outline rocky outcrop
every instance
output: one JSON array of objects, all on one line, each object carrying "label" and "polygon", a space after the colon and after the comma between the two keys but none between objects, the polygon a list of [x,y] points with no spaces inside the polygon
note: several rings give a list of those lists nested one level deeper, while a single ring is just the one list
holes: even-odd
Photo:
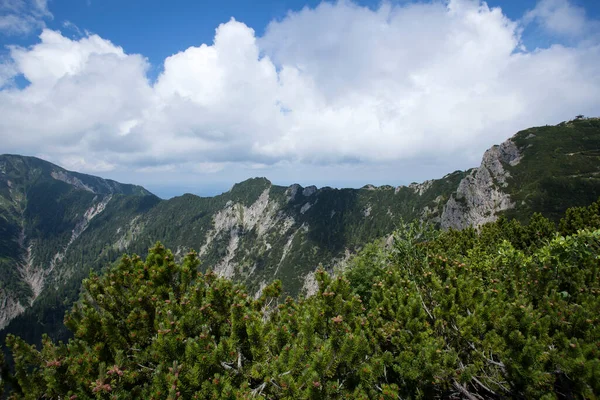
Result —
[{"label": "rocky outcrop", "polygon": [[304,197],[309,197],[316,193],[317,191],[317,190],[316,186],[312,185],[303,189],[302,193]]},{"label": "rocky outcrop", "polygon": [[34,266],[34,259],[32,254],[33,246],[31,243],[28,247],[22,263],[18,267],[19,272],[24,282],[30,287],[32,294],[30,301],[30,305],[35,301],[42,291],[44,287],[45,279],[47,274],[41,266]]},{"label": "rocky outcrop", "polygon": [[7,326],[10,321],[25,311],[25,309],[18,300],[3,290],[0,290],[0,330]]},{"label": "rocky outcrop", "polygon": [[217,236],[223,232],[227,232],[239,228],[246,230],[252,230],[256,225],[258,232],[262,233],[272,226],[272,221],[274,217],[275,211],[273,207],[269,207],[269,188],[267,188],[261,194],[255,202],[251,206],[247,207],[240,203],[235,203],[231,201],[227,202],[225,208],[215,214],[213,218],[213,228],[208,235],[205,244],[199,254],[204,254],[208,247]]},{"label": "rocky outcrop", "polygon": [[[274,276],[276,276],[279,270],[279,269],[287,256],[292,246],[294,239],[299,231],[300,230],[295,230],[289,237],[286,243],[283,248],[281,258],[273,275]],[[301,229],[302,229],[306,226],[302,224]]]},{"label": "rocky outcrop", "polygon": [[[265,234],[278,224],[281,224],[281,234],[283,234],[294,224],[294,220],[280,212],[280,205],[270,199],[270,188],[266,188],[254,203],[247,207],[240,203],[228,202],[225,208],[215,214],[213,218],[213,226],[207,235],[204,244],[200,250],[200,255],[204,255],[214,243],[215,239],[220,238],[224,235],[229,237],[226,253],[222,260],[215,267],[215,271],[222,276],[231,277],[235,274],[236,265],[234,259],[239,246],[241,233],[254,230],[259,240],[266,241]],[[287,196],[295,196],[299,188],[291,188]],[[270,249],[270,244],[265,242],[265,247]]]},{"label": "rocky outcrop", "polygon": [[76,177],[71,175],[64,171],[52,171],[51,174],[52,178],[67,183],[76,187],[76,188],[85,190],[94,193],[96,192],[89,186],[84,183]]},{"label": "rocky outcrop", "polygon": [[312,271],[304,276],[303,282],[303,286],[300,293],[306,297],[314,296],[317,293],[319,288],[318,283],[315,276],[315,271]]},{"label": "rocky outcrop", "polygon": [[507,180],[510,176],[509,172],[505,169],[506,164],[513,166],[519,163],[521,156],[519,150],[513,141],[509,139],[500,145],[494,146],[485,152],[480,167],[472,170],[460,183],[455,194],[451,196],[443,209],[440,223],[443,229],[452,228],[461,229],[471,226],[477,227],[483,224],[495,221],[497,217],[497,213],[515,207],[508,194],[502,190],[508,185]]},{"label": "rocky outcrop", "polygon": [[305,214],[311,207],[312,206],[310,202],[308,202],[304,204],[300,210],[300,212],[301,214]]},{"label": "rocky outcrop", "polygon": [[428,180],[421,183],[413,183],[408,186],[411,189],[420,196],[422,196],[426,191],[430,189],[434,181],[432,180]]},{"label": "rocky outcrop", "polygon": [[115,248],[120,251],[126,250],[130,245],[140,234],[143,230],[144,226],[140,221],[140,215],[133,218],[129,223],[127,228],[119,227],[116,232],[116,235],[121,235],[114,245]]},{"label": "rocky outcrop", "polygon": [[[72,235],[70,240],[67,246],[70,246],[87,228],[91,220],[98,215],[104,211],[107,205],[113,197],[110,195],[104,198],[97,203],[86,210],[83,216],[72,231]],[[93,199],[97,202],[97,197]]]},{"label": "rocky outcrop", "polygon": [[93,202],[99,201],[85,211],[82,217],[77,223],[71,233],[71,237],[69,241],[63,249],[55,254],[50,264],[50,268],[44,272],[44,277],[52,272],[57,264],[63,260],[68,250],[73,243],[87,228],[92,219],[104,211],[107,205],[113,197],[109,195],[98,201],[98,195],[93,200]]},{"label": "rocky outcrop", "polygon": [[288,202],[293,201],[295,198],[299,190],[303,188],[298,184],[294,184],[287,188],[287,189],[285,193]]}]

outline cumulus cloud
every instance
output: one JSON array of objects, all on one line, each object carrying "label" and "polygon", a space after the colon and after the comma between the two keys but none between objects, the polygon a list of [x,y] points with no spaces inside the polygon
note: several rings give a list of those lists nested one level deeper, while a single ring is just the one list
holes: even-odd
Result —
[{"label": "cumulus cloud", "polygon": [[[0,65],[0,84],[21,73],[30,84],[22,90],[8,84],[0,93],[0,135],[4,151],[40,154],[85,171],[188,171],[212,173],[244,168],[249,176],[267,165],[290,169],[307,164],[314,175],[321,167],[361,165],[381,173],[380,165],[392,166],[386,172],[408,175],[425,164],[435,164],[440,174],[475,164],[486,147],[502,141],[521,128],[560,121],[578,114],[597,114],[600,104],[600,42],[588,40],[573,46],[555,45],[530,51],[522,50],[520,24],[507,18],[500,9],[475,0],[451,0],[447,2],[386,4],[372,10],[346,1],[290,12],[283,20],[271,22],[261,38],[246,24],[232,19],[216,28],[214,43],[189,48],[166,59],[163,72],[153,84],[147,80],[148,63],[142,55],[126,54],[121,47],[93,34],[74,41],[55,31],[43,30],[38,44],[28,48],[12,47],[9,60]],[[548,0],[543,0],[528,18],[548,18],[542,12]],[[400,165],[409,172],[395,171]]]},{"label": "cumulus cloud", "polygon": [[89,36],[76,41],[64,37],[59,32],[44,30],[40,36],[40,43],[27,49],[13,46],[10,51],[13,66],[30,84],[23,89],[8,87],[0,92],[0,132],[4,147],[11,151],[34,153],[43,151],[49,154],[81,155],[111,164],[102,154],[112,154],[126,151],[133,152],[140,148],[132,138],[122,136],[118,128],[125,122],[139,118],[149,107],[152,91],[146,79],[147,61],[139,55],[126,55],[121,48],[95,35]]},{"label": "cumulus cloud", "polygon": [[50,19],[53,17],[48,9],[47,0],[0,0],[0,34],[11,35],[24,35],[29,34],[45,26],[44,19]]}]

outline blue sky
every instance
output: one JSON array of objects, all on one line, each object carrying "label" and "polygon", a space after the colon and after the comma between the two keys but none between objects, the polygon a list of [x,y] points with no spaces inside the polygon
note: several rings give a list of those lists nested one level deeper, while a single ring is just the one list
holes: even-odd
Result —
[{"label": "blue sky", "polygon": [[227,189],[235,182],[254,176],[266,176],[276,183],[360,187],[367,183],[396,185],[440,177],[453,170],[476,167],[484,150],[526,127],[559,122],[579,114],[600,115],[600,2],[595,0],[449,1],[336,2],[298,1],[230,1],[0,0],[0,151],[38,156],[75,170],[144,185],[164,197],[190,192],[209,196]]}]

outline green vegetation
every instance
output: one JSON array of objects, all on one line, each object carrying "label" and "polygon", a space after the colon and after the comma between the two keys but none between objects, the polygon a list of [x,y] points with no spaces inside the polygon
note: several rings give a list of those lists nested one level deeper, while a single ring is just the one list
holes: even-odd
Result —
[{"label": "green vegetation", "polygon": [[[107,232],[102,230],[105,238],[85,236],[75,237],[74,232],[85,222],[85,213],[108,201],[107,208],[90,222],[94,225],[101,220],[111,222],[104,227],[111,230],[114,237],[115,224],[124,224],[157,203],[159,199],[141,187],[121,184],[113,181],[68,171],[37,158],[12,155],[0,155],[0,300],[4,304],[17,301],[26,308],[35,299],[34,307],[14,321],[7,331],[21,334],[31,341],[39,341],[42,332],[50,332],[56,337],[64,337],[65,332],[62,323],[65,310],[69,309],[78,295],[82,279],[88,275],[91,268],[98,270],[107,263],[115,260],[122,254],[117,251],[103,253],[101,248],[109,241]],[[32,275],[44,276],[54,284],[47,283],[39,298],[34,298],[33,288],[24,277],[27,268]]]},{"label": "green vegetation", "polygon": [[516,134],[513,140],[522,151],[522,158],[518,166],[506,166],[512,177],[507,191],[519,206],[506,214],[510,217],[515,217],[523,221],[525,217],[538,212],[553,220],[558,220],[568,207],[588,205],[600,196],[600,118],[584,118],[562,123],[555,126],[548,126],[527,129]]},{"label": "green vegetation", "polygon": [[[369,185],[361,189],[303,188],[297,185],[288,188],[274,185],[264,178],[250,179],[235,185],[230,191],[214,197],[204,198],[189,194],[163,201],[142,188],[69,171],[39,159],[4,154],[0,158],[0,302],[7,305],[0,310],[1,326],[10,321],[0,332],[0,344],[9,333],[20,336],[30,343],[40,344],[44,332],[54,341],[70,339],[73,335],[63,324],[64,315],[79,298],[82,280],[92,272],[99,274],[118,264],[123,253],[145,255],[157,240],[173,251],[174,262],[181,263],[191,248],[202,252],[200,272],[229,270],[234,281],[245,285],[247,293],[252,296],[262,287],[277,279],[282,282],[282,296],[298,297],[319,264],[330,273],[372,241],[387,238],[406,221],[424,221],[439,225],[444,207],[450,197],[455,196],[459,184],[471,171],[458,171],[420,185],[397,187]],[[479,234],[472,229],[444,234],[430,233],[440,245],[443,237],[454,237],[440,252],[465,260],[476,242],[491,244],[477,251],[492,254],[501,239],[507,237],[514,248],[527,254],[555,235],[555,224],[569,207],[588,205],[600,196],[600,119],[582,118],[557,125],[527,129],[512,137],[521,157],[517,165],[501,164],[509,174],[505,185],[496,182],[496,187],[509,195],[516,207],[500,213],[501,219],[493,226],[502,227],[502,234],[496,229],[482,228]],[[558,227],[562,236],[572,236],[586,224],[592,232],[599,224],[597,211],[582,208],[568,211],[568,221]],[[352,262],[367,265],[366,269],[354,268],[355,276],[372,277],[352,284],[360,297],[369,296],[371,282],[380,272],[370,267],[368,253],[379,254],[379,246],[368,246],[362,257]],[[86,213],[97,208],[101,203],[106,207],[86,223]],[[379,261],[385,264],[390,256],[387,250]],[[529,232],[537,223],[538,239]],[[26,310],[17,316],[20,306]]]},{"label": "green vegetation", "polygon": [[45,338],[39,350],[14,336],[7,337],[15,367],[1,371],[13,398],[129,399],[226,398],[392,398],[596,398],[600,393],[600,202],[589,207],[569,210],[558,225],[536,213],[527,225],[503,218],[476,231],[472,229],[442,232],[418,223],[403,226],[394,233],[394,243],[368,245],[343,275],[331,276],[321,268],[316,274],[319,290],[311,298],[283,299],[280,280],[267,286],[257,300],[250,297],[242,285],[201,270],[197,253],[189,252],[180,263],[162,244],[151,248],[145,261],[137,256],[124,256],[119,263],[100,276],[93,273],[84,282],[84,292],[64,321],[75,336],[64,345]]}]

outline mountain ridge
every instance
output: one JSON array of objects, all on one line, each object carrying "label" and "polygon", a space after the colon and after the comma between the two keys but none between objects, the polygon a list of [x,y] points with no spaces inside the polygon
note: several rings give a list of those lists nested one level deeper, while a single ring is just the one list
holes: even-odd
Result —
[{"label": "mountain ridge", "polygon": [[[179,258],[193,248],[199,251],[204,269],[211,268],[221,275],[244,281],[252,292],[258,292],[273,279],[281,279],[288,294],[310,293],[316,267],[321,264],[330,269],[340,265],[365,244],[388,235],[404,221],[423,220],[445,228],[460,229],[493,221],[500,215],[523,219],[535,212],[554,218],[569,207],[589,204],[600,197],[600,157],[594,151],[600,148],[600,120],[593,118],[566,122],[555,126],[532,128],[519,132],[506,141],[486,151],[479,167],[450,173],[441,178],[399,187],[366,185],[360,189],[342,189],[273,185],[267,178],[252,178],[236,184],[227,192],[209,198],[186,194],[164,201],[140,187],[109,182],[100,178],[36,164],[44,161],[29,161],[46,172],[41,179],[24,180],[20,184],[30,190],[19,192],[16,184],[9,188],[4,156],[0,156],[0,217],[0,229],[7,233],[0,248],[0,263],[3,273],[0,303],[5,306],[0,314],[0,328],[21,315],[12,326],[37,325],[36,332],[52,330],[48,317],[61,322],[61,312],[75,299],[81,281],[92,270],[100,270],[125,252],[143,254],[158,240],[174,250]],[[50,215],[40,202],[40,197],[51,204],[61,217]],[[25,236],[18,247],[19,241],[21,231]]]}]

